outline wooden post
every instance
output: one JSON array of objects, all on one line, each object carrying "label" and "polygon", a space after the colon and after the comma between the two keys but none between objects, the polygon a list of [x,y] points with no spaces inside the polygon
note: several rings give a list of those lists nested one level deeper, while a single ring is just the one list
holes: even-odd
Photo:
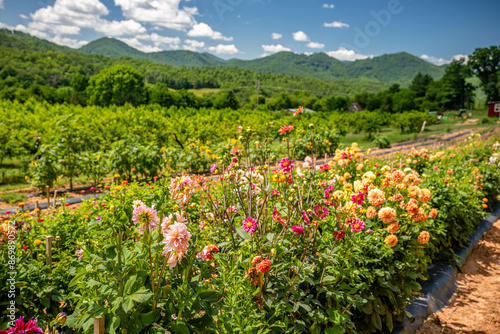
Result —
[{"label": "wooden post", "polygon": [[54,194],[53,207],[56,207],[56,200],[57,194],[57,190],[54,190]]},{"label": "wooden post", "polygon": [[46,236],[46,263],[50,265],[51,265],[52,261],[52,236]]},{"label": "wooden post", "polygon": [[38,199],[37,201],[36,199],[35,204],[35,208],[38,209],[39,209]]},{"label": "wooden post", "polygon": [[105,334],[105,319],[103,316],[99,318],[94,318],[94,334]]}]

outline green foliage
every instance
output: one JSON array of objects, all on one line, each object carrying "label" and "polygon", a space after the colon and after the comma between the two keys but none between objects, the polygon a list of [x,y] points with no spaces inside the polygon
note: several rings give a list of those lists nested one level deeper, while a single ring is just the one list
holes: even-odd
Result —
[{"label": "green foliage", "polygon": [[90,78],[88,88],[87,86],[88,103],[94,105],[106,106],[115,105],[124,105],[126,102],[135,106],[142,103],[146,100],[144,96],[145,90],[143,77],[141,73],[135,69],[129,66],[119,65],[115,65],[111,67],[103,70]]},{"label": "green foliage", "polygon": [[491,46],[488,48],[477,48],[469,58],[468,64],[481,81],[481,85],[485,92],[489,101],[500,101],[500,92],[497,87],[498,77],[497,73],[500,69],[500,48],[497,46]]},{"label": "green foliage", "polygon": [[374,136],[374,138],[373,143],[379,148],[386,148],[390,146],[390,142],[386,135],[382,134],[378,134]]}]

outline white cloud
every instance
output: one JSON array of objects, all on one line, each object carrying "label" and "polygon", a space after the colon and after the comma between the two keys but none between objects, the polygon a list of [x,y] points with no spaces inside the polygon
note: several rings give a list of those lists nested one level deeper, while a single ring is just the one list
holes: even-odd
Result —
[{"label": "white cloud", "polygon": [[316,42],[309,42],[307,45],[308,49],[309,48],[321,49],[324,48],[325,44]]},{"label": "white cloud", "polygon": [[350,26],[349,24],[339,21],[334,21],[330,23],[326,23],[326,21],[323,25],[324,27],[341,28],[349,28]]},{"label": "white cloud", "polygon": [[197,23],[193,16],[198,14],[198,10],[197,7],[179,7],[181,0],[114,0],[115,5],[121,7],[123,16],[139,22],[147,22],[155,25],[177,30],[184,30],[192,27]]},{"label": "white cloud", "polygon": [[331,57],[344,61],[352,61],[362,59],[372,58],[375,56],[373,55],[368,55],[358,54],[353,50],[349,50],[343,47],[339,47],[338,49],[339,50],[326,52],[326,54],[330,56]]},{"label": "white cloud", "polygon": [[73,48],[79,48],[84,45],[89,43],[88,42],[88,41],[79,40],[65,37],[61,37],[60,35],[56,35],[54,38],[50,39],[53,42],[60,45],[64,45]]},{"label": "white cloud", "polygon": [[327,3],[323,4],[323,8],[333,9],[335,6],[332,4],[325,4]]},{"label": "white cloud", "polygon": [[309,42],[309,37],[303,31],[293,32],[293,39],[297,41]]},{"label": "white cloud", "polygon": [[3,24],[0,25],[1,28],[6,28],[8,29],[20,31],[42,39],[49,39],[50,37],[47,33],[39,31],[35,29],[30,28],[20,24],[15,27],[11,27]]},{"label": "white cloud", "polygon": [[186,50],[194,51],[198,51],[198,49],[203,48],[205,47],[205,43],[203,41],[199,41],[195,40],[186,39],[184,42],[183,48]]},{"label": "white cloud", "polygon": [[291,49],[280,44],[276,45],[262,45],[263,50],[267,53],[270,52],[270,53],[274,53],[282,51],[291,51]]},{"label": "white cloud", "polygon": [[214,52],[217,54],[234,54],[239,53],[239,50],[236,48],[234,44],[226,45],[220,44],[218,45],[214,47],[215,46],[208,47],[209,51]]},{"label": "white cloud", "polygon": [[278,33],[272,33],[271,36],[273,40],[281,39],[282,38],[282,34]]},{"label": "white cloud", "polygon": [[95,27],[95,30],[103,33],[109,36],[123,36],[134,35],[148,32],[141,24],[133,20],[126,20],[124,21],[105,21],[101,24]]},{"label": "white cloud", "polygon": [[4,7],[3,0],[0,0],[0,9],[4,9]]},{"label": "white cloud", "polygon": [[20,17],[24,19],[28,19],[30,18],[26,15],[22,14],[20,14]]},{"label": "white cloud", "polygon": [[87,28],[107,34],[109,36],[120,36],[133,35],[146,32],[146,28],[136,21],[130,19],[122,21],[109,21],[100,17],[109,15],[109,11],[105,5],[98,0],[56,0],[53,6],[49,6],[39,9],[34,13],[30,14],[32,21],[27,25],[32,29],[40,31],[49,32],[59,35],[76,35],[80,34],[82,28]]},{"label": "white cloud", "polygon": [[309,56],[315,54],[312,52],[304,52],[304,55]]},{"label": "white cloud", "polygon": [[466,55],[459,54],[455,55],[450,59],[439,58],[423,54],[420,58],[429,62],[435,65],[439,66],[451,63],[453,59],[454,60],[458,60],[461,58],[465,58],[465,61],[467,64],[468,60],[468,56]]},{"label": "white cloud", "polygon": [[163,50],[158,47],[144,44],[137,39],[138,38],[132,37],[134,38],[117,38],[132,47],[141,51],[149,53],[150,52],[158,52]]},{"label": "white cloud", "polygon": [[154,46],[155,46],[155,50],[159,49],[161,50],[160,46],[167,46],[172,49],[178,49],[181,42],[180,38],[178,37],[171,37],[158,35],[157,33],[153,33],[149,35],[147,34],[141,34],[136,36],[137,39],[150,41],[153,42]]},{"label": "white cloud", "polygon": [[186,34],[191,37],[207,37],[215,40],[219,40],[232,41],[234,37],[226,37],[222,35],[222,33],[214,31],[212,28],[205,23],[198,23],[200,24],[195,24],[192,29]]}]

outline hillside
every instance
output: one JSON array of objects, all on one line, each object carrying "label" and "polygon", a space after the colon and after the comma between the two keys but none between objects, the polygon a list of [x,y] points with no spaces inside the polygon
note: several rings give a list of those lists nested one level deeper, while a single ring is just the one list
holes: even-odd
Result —
[{"label": "hillside", "polygon": [[115,57],[123,56],[151,61],[178,67],[183,66],[190,68],[207,66],[214,67],[236,67],[250,70],[256,72],[292,75],[313,78],[328,81],[343,80],[361,82],[386,83],[399,83],[405,86],[411,81],[418,72],[431,75],[435,79],[439,79],[444,73],[444,68],[437,66],[405,52],[383,55],[378,57],[350,62],[344,62],[329,56],[324,53],[316,53],[311,55],[297,54],[290,52],[280,52],[269,56],[251,60],[234,59],[226,61],[207,53],[200,53],[182,50],[145,53],[135,49],[118,40],[109,38],[102,38],[82,47],[78,50],[87,53],[100,54]]}]

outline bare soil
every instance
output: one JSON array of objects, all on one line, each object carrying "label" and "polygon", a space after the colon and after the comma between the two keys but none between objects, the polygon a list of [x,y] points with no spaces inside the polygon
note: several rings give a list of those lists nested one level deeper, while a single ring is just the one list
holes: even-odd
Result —
[{"label": "bare soil", "polygon": [[500,334],[500,220],[498,220],[486,235],[483,241],[481,240],[471,256],[467,261],[458,277],[458,287],[448,306],[441,311],[429,317],[417,334]]}]

